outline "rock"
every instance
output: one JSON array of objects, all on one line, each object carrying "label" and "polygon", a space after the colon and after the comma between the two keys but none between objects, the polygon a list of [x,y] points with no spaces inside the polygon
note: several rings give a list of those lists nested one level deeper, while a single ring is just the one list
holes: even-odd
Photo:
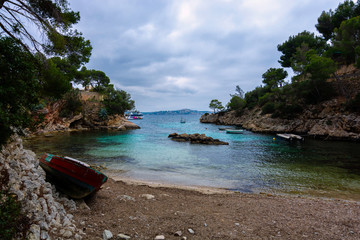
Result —
[{"label": "rock", "polygon": [[183,240],[187,240],[187,238],[188,237],[184,236],[180,239]]},{"label": "rock", "polygon": [[116,238],[116,240],[126,240],[131,239],[131,237],[127,235],[123,234],[118,234]]},{"label": "rock", "polygon": [[127,195],[121,195],[116,197],[119,198],[117,199],[124,201],[135,201],[135,198],[132,197]]},{"label": "rock", "polygon": [[66,230],[62,236],[65,238],[70,238],[74,235],[73,234],[70,230]]},{"label": "rock", "polygon": [[154,240],[165,240],[165,236],[163,235],[159,235],[155,237]]},{"label": "rock", "polygon": [[190,228],[189,227],[188,232],[191,234],[195,234],[194,230]]},{"label": "rock", "polygon": [[174,233],[174,236],[182,236],[182,231],[178,231]]},{"label": "rock", "polygon": [[111,231],[107,230],[104,230],[103,235],[103,240],[108,240],[113,238],[113,233],[112,235]]},{"label": "rock", "polygon": [[191,144],[199,144],[218,145],[228,145],[229,143],[221,141],[218,139],[213,139],[212,137],[208,137],[204,134],[194,133],[196,134],[186,134],[184,133],[182,134],[173,133],[168,136],[172,140],[179,142],[183,142],[190,141]]},{"label": "rock", "polygon": [[155,198],[155,196],[150,194],[143,194],[141,195],[140,196],[140,197],[145,198],[148,200],[156,199]]}]

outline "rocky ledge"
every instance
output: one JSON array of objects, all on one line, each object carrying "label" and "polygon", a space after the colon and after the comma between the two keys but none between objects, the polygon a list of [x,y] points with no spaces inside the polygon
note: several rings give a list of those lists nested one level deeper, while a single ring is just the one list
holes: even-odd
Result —
[{"label": "rocky ledge", "polygon": [[239,116],[233,111],[217,114],[202,115],[199,122],[206,123],[211,123],[225,125],[236,125],[254,132],[281,133],[295,133],[325,139],[331,139],[360,141],[360,115],[356,113],[350,113],[342,110],[341,107],[342,103],[335,99],[323,103],[322,104],[309,106],[304,112],[295,118],[291,119],[272,118],[270,114],[261,114],[261,109],[257,108],[250,111],[246,110]]},{"label": "rocky ledge", "polygon": [[185,133],[181,134],[173,133],[168,136],[168,137],[175,141],[181,142],[185,142],[188,141],[192,144],[198,144],[217,145],[229,145],[229,143],[227,142],[221,141],[218,139],[214,139],[211,137],[209,137],[204,134],[194,133],[196,134],[187,134]]}]

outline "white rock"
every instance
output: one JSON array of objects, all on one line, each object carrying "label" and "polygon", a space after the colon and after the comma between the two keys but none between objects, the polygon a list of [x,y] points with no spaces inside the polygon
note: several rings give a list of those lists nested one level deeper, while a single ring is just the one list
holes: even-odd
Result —
[{"label": "white rock", "polygon": [[195,234],[194,230],[190,228],[189,227],[188,232],[191,234]]},{"label": "white rock", "polygon": [[148,200],[156,199],[155,198],[155,196],[150,194],[144,194],[140,195],[140,196],[147,199]]},{"label": "white rock", "polygon": [[118,234],[116,238],[116,240],[126,240],[131,239],[131,237],[127,235],[123,234]]},{"label": "white rock", "polygon": [[154,240],[165,240],[165,236],[163,235],[159,235],[155,237]]},{"label": "white rock", "polygon": [[66,230],[62,236],[65,238],[69,238],[73,236],[73,234],[70,230]]},{"label": "white rock", "polygon": [[182,236],[182,231],[178,231],[174,233],[174,236]]},{"label": "white rock", "polygon": [[111,231],[107,230],[104,230],[103,235],[103,240],[108,240],[112,238],[113,238],[113,233],[112,235]]}]

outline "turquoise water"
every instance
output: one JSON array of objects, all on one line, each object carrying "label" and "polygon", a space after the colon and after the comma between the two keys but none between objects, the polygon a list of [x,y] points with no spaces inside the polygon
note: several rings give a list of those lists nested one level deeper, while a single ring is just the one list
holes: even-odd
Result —
[{"label": "turquoise water", "polygon": [[[40,137],[29,141],[24,144],[39,154],[46,152],[62,155],[70,156],[91,164],[101,164],[107,167],[106,172],[120,176],[129,177],[141,180],[156,181],[174,184],[208,186],[225,188],[243,192],[289,193],[360,200],[360,144],[351,142],[334,142],[306,139],[302,142],[296,142],[292,143],[278,139],[273,140],[274,135],[256,134],[246,130],[243,134],[227,134],[223,131],[218,130],[219,125],[203,124],[199,122],[200,115],[169,116],[145,115],[143,120],[133,120],[141,129],[122,132],[95,131],[87,132],[78,132],[59,134],[50,138]],[[214,138],[229,142],[229,145],[211,146],[177,142],[168,139],[168,135],[173,132],[182,133],[203,133]],[[186,119],[186,123],[180,123],[181,116]]]}]

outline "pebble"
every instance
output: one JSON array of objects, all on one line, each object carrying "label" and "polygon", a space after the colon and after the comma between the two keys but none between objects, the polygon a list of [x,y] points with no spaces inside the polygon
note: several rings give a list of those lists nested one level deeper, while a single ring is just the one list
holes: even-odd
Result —
[{"label": "pebble", "polygon": [[155,198],[155,196],[150,194],[144,194],[140,195],[140,196],[147,199],[148,200],[156,199]]},{"label": "pebble", "polygon": [[194,230],[190,228],[189,227],[188,232],[191,234],[195,234]]},{"label": "pebble", "polygon": [[112,238],[113,238],[113,233],[112,235],[111,231],[107,230],[104,230],[103,235],[103,240],[108,240]]},{"label": "pebble", "polygon": [[126,240],[131,239],[131,237],[127,235],[123,234],[118,234],[116,238],[116,240]]},{"label": "pebble", "polygon": [[163,235],[159,235],[155,237],[154,240],[165,240],[165,236]]},{"label": "pebble", "polygon": [[178,231],[174,233],[174,236],[182,236],[182,231]]}]

